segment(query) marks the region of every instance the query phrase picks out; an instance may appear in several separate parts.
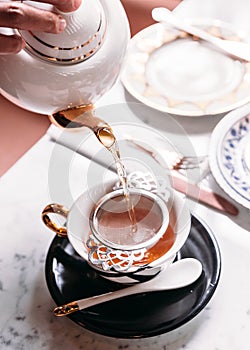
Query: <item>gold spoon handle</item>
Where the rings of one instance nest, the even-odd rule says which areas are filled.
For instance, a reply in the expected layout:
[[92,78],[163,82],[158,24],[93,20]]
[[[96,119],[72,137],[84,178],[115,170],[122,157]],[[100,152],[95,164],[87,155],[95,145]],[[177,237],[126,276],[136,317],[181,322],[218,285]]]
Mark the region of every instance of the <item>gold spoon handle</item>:
[[94,296],[71,302],[61,306],[56,307],[54,310],[54,316],[65,316],[77,311],[99,304],[116,299],[130,295],[141,293],[164,290],[165,291],[184,287],[192,283],[198,279],[202,272],[202,264],[197,259],[191,258],[184,258],[170,265],[166,270],[159,273],[156,277],[151,280],[118,290]]
[[72,313],[80,310],[79,305],[78,306],[77,302],[73,302],[60,306],[56,307],[53,312],[54,312],[54,315],[59,317],[68,315]]

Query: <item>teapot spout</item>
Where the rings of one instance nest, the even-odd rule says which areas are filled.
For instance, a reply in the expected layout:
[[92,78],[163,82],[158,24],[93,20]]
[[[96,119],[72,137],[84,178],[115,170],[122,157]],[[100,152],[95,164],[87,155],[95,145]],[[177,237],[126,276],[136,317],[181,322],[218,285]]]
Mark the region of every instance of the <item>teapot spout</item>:
[[94,114],[94,108],[92,104],[86,104],[68,108],[54,113],[49,116],[50,121],[56,126],[62,128],[72,129],[86,127],[94,131],[99,124],[105,124],[105,122],[98,118]]
[[96,136],[99,141],[107,148],[109,148],[114,144],[116,140],[111,127],[103,120],[98,117],[94,114],[94,107],[91,103],[86,105],[81,105],[73,107],[68,108],[54,113],[49,116],[51,123],[58,127],[65,129],[77,129],[85,127],[89,128]]

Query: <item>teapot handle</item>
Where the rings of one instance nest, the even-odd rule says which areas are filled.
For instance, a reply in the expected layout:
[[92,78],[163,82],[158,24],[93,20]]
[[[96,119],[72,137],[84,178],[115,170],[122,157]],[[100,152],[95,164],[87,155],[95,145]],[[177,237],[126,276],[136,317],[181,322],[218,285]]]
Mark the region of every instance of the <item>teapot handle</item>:
[[54,232],[60,237],[65,238],[67,237],[67,228],[64,226],[60,226],[53,222],[50,217],[49,214],[55,214],[65,217],[63,218],[67,218],[69,211],[69,210],[62,205],[55,203],[53,203],[48,205],[43,209],[42,214],[42,219],[45,225]]

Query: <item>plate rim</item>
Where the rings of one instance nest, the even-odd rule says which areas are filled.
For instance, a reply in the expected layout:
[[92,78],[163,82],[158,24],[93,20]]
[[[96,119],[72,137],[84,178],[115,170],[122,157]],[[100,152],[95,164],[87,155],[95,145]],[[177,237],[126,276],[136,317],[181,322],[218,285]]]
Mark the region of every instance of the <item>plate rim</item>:
[[[121,74],[121,81],[126,90],[135,98],[140,102],[156,110],[173,115],[193,118],[218,115],[229,112],[244,105],[250,101],[250,93],[248,97],[247,97],[224,107],[219,107],[212,111],[207,112],[197,111],[187,111],[166,106],[159,106],[159,104],[155,103],[144,98],[141,94],[131,87],[131,85],[128,81],[126,74],[126,61],[129,54],[130,46],[134,45],[134,42],[144,34],[144,33],[157,26],[161,26],[161,23],[154,23],[135,34],[130,40],[127,51],[127,54]],[[239,29],[227,22],[209,18],[205,19],[199,18],[201,19],[191,19],[191,23],[198,24],[210,23],[212,25],[219,26],[226,29],[230,27],[230,30],[234,31],[237,36],[242,39],[242,33]],[[246,35],[244,31],[244,39]],[[242,62],[241,63],[246,65],[246,63]]]
[[216,181],[221,188],[223,190],[234,200],[239,204],[249,209],[250,209],[250,199],[248,200],[239,194],[233,187],[229,185],[222,173],[218,159],[218,150],[221,150],[224,138],[226,134],[233,125],[239,121],[247,116],[247,114],[250,114],[250,103],[245,105],[228,113],[221,119],[212,132],[209,144],[209,149],[208,158],[210,169]]
[[[213,259],[216,263],[215,264],[216,268],[211,279],[209,287],[206,288],[203,293],[203,299],[197,303],[195,310],[194,310],[187,315],[178,323],[172,327],[168,327],[167,331],[163,326],[157,328],[157,330],[142,332],[135,334],[127,334],[128,332],[119,333],[119,331],[106,331],[102,329],[98,326],[92,325],[94,324],[89,325],[81,321],[77,320],[74,314],[66,316],[79,326],[83,327],[85,329],[94,333],[109,337],[123,339],[132,339],[147,338],[164,334],[171,332],[186,324],[193,319],[204,309],[211,299],[215,292],[217,288],[220,279],[221,271],[221,254],[218,242],[210,227],[201,219],[196,215],[192,215],[192,219],[195,220],[196,224],[201,224],[205,230],[207,236],[215,249],[213,253]],[[61,238],[55,236],[51,243],[46,257],[45,264],[45,276],[47,287],[54,302],[58,305],[58,298],[51,285],[49,281],[49,277],[52,273],[50,263],[51,257],[49,254],[52,248],[54,242]]]

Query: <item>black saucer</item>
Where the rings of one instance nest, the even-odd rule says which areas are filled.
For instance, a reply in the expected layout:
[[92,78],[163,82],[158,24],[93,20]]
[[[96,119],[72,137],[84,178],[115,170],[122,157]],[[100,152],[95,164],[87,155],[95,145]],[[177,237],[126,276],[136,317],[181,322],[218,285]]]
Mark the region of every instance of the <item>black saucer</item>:
[[[203,266],[203,272],[199,279],[191,285],[177,290],[165,291],[129,296],[95,306],[75,313],[69,316],[74,322],[87,329],[100,334],[117,338],[127,338],[150,337],[165,333],[177,328],[192,319],[204,308],[211,298],[217,286],[219,280],[221,267],[221,259],[218,245],[212,233],[193,215],[191,232],[187,241],[181,250],[178,258],[194,257],[200,260]],[[84,261],[77,255],[67,239],[55,237],[49,249],[46,261],[46,279],[49,290],[56,304],[61,305],[68,302],[122,288],[120,284],[109,281],[101,277]]]

